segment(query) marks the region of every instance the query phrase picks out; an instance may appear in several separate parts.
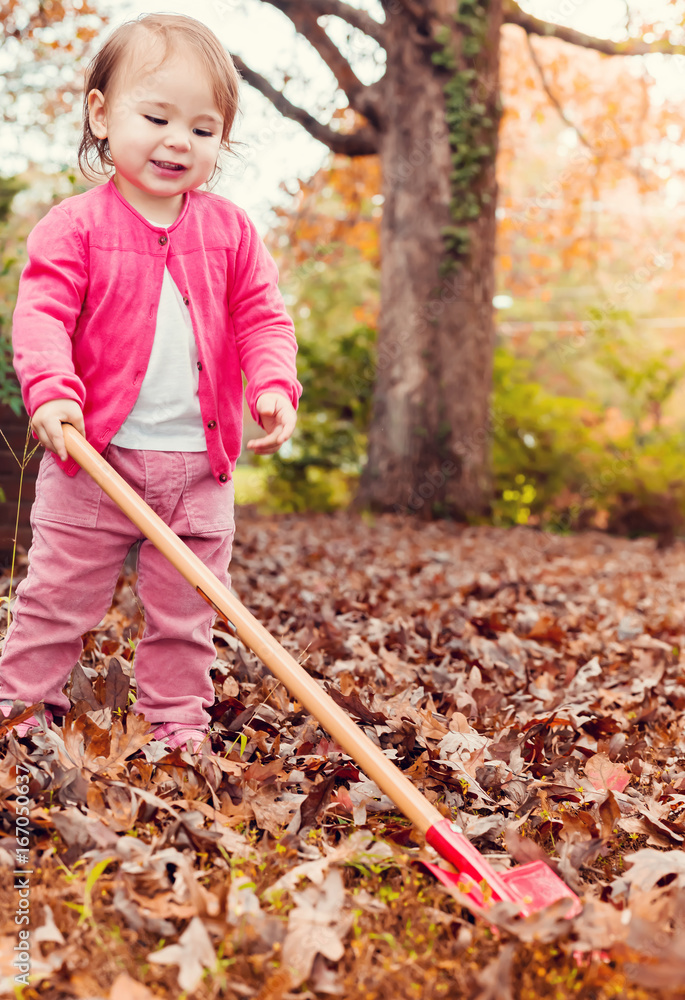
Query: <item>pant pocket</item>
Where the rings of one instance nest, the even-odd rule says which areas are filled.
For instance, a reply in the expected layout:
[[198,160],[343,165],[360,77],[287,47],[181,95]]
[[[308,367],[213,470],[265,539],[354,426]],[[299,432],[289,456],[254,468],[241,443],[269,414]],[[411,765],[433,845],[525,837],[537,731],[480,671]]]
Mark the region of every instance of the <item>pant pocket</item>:
[[234,485],[231,479],[225,484],[218,483],[212,473],[206,453],[184,453],[188,471],[188,483],[183,500],[191,534],[198,535],[234,530]]
[[36,492],[31,514],[31,518],[36,520],[92,528],[96,527],[102,491],[99,486],[85,470],[81,469],[73,477],[66,474],[59,466],[52,452],[46,451],[41,461],[36,482]]

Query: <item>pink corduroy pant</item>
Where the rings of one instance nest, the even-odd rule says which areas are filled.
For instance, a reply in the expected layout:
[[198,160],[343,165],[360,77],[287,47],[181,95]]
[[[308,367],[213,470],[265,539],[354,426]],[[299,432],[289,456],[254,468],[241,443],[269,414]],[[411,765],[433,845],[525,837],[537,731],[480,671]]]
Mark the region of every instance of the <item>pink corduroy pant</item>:
[[[0,700],[21,700],[27,705],[41,701],[61,715],[71,707],[63,689],[83,650],[82,635],[99,624],[110,607],[116,583],[130,547],[140,539],[137,592],[144,609],[145,630],[136,647],[134,665],[138,697],[131,710],[153,722],[181,722],[201,726],[211,719],[206,709],[214,703],[214,691],[209,672],[216,656],[210,632],[216,613],[182,576],[141,533],[83,469],[70,478],[57,465],[51,452],[46,452],[41,461],[31,519],[33,534],[27,577],[17,586],[17,596],[0,663]],[[206,452],[168,452],[126,449],[109,444],[102,455],[225,585],[230,587],[229,565],[234,533],[234,490],[232,480],[220,485],[212,475]]]

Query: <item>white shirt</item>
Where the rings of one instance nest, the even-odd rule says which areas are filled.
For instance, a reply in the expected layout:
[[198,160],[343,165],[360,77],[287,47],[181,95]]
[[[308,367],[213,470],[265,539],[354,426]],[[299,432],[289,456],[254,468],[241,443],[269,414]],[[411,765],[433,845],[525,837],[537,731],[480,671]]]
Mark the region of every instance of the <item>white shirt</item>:
[[[165,269],[157,315],[155,335],[148,366],[135,403],[118,432],[112,437],[112,444],[125,448],[167,451],[206,451],[206,442],[198,395],[199,376],[197,348],[188,309],[179,290],[166,267]],[[161,225],[154,220],[147,219],[155,225]]]

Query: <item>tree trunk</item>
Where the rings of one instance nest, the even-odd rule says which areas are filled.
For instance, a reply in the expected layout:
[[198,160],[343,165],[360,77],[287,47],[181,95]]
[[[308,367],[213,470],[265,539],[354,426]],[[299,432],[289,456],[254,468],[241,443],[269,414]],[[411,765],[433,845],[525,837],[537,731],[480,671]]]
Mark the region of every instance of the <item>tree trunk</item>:
[[[377,510],[459,518],[487,511],[490,493],[489,401],[492,376],[496,185],[495,164],[499,116],[499,39],[502,20],[501,0],[480,0],[488,15],[482,51],[470,59],[462,54],[463,41],[472,33],[453,19],[456,9],[473,8],[461,0],[440,0],[457,54],[456,70],[434,66],[403,4],[394,3],[388,17],[386,89],[380,154],[383,177],[384,202],[381,232],[381,304],[373,408],[367,463],[363,471],[357,504]],[[458,73],[472,66],[478,73],[470,97],[486,107],[481,117],[490,119],[478,133],[478,140],[491,146],[469,188],[482,202],[479,216],[467,224],[470,238],[467,250],[453,259],[453,271],[441,274],[440,265],[449,259],[441,229],[456,224],[450,210],[451,199],[462,205],[463,192],[452,190],[450,175],[453,164],[443,87]]]

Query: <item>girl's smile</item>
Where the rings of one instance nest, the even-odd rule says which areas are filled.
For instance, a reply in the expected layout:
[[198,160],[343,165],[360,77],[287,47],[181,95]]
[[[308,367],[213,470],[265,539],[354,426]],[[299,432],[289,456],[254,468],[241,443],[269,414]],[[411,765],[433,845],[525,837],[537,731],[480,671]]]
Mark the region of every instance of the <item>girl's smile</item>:
[[167,162],[160,162],[153,160],[151,162],[153,165],[159,172],[163,176],[175,176],[187,169],[184,165],[174,164]]
[[[88,96],[92,132],[102,138],[107,138],[110,154],[116,169],[114,182],[121,193],[140,213],[162,224],[171,224],[181,211],[184,192],[200,187],[212,175],[220,149],[223,127],[223,119],[215,104],[211,82],[198,58],[190,51],[171,55],[154,72],[122,73],[106,96],[94,89]],[[140,65],[147,66],[156,53],[147,51]]]

